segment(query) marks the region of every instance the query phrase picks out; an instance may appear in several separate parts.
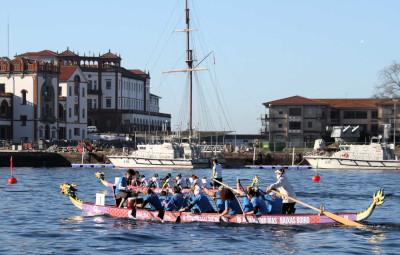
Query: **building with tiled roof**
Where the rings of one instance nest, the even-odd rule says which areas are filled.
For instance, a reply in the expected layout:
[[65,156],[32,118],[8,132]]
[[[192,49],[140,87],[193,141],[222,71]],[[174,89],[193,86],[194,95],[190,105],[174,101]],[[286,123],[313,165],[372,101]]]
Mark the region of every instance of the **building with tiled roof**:
[[110,50],[103,54],[80,54],[68,48],[60,53],[48,50],[33,52],[29,52],[19,55],[27,59],[38,60],[45,62],[58,64],[60,67],[60,82],[67,82],[72,72],[74,72],[78,66],[83,73],[87,82],[87,107],[88,114],[87,119],[88,125],[95,125],[100,132],[124,132],[145,131],[150,132],[161,131],[167,122],[170,130],[171,115],[159,112],[159,101],[161,98],[150,93],[150,77],[149,73],[138,69],[127,69],[121,66],[121,56]]
[[[394,116],[395,102],[391,99],[367,98],[307,98],[298,95],[262,103],[266,108],[267,113],[263,119],[263,133],[276,147],[297,147],[312,146],[315,139],[323,138],[329,139],[330,133],[329,128],[333,126],[360,126],[360,142],[369,141],[372,136],[375,136],[383,133],[383,124],[394,124]],[[400,118],[399,117],[396,110],[396,119]]]

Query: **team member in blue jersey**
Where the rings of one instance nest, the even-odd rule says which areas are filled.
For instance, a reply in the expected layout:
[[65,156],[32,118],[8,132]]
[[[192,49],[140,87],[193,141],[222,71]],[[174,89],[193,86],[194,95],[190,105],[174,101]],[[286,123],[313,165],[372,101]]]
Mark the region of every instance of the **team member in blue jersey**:
[[189,205],[185,208],[183,208],[179,211],[186,211],[191,210],[192,212],[199,213],[210,213],[215,212],[211,203],[207,196],[202,193],[201,194],[200,188],[196,187],[193,187],[192,190],[194,196],[192,200]]
[[174,186],[173,189],[173,195],[164,205],[165,210],[168,211],[178,211],[183,208],[185,203],[183,194],[182,194],[180,189],[178,186]]
[[158,196],[154,192],[151,188],[148,188],[146,192],[146,196],[143,198],[143,202],[140,207],[140,208],[144,208],[147,205],[149,205],[150,209],[151,210],[155,211],[153,210],[163,211],[164,209]]
[[242,210],[238,201],[233,193],[230,189],[223,188],[220,192],[220,196],[222,201],[224,201],[225,205],[224,203],[225,208],[223,212],[219,215],[221,216],[224,216],[228,214],[231,215],[238,214],[242,213]]
[[126,199],[131,195],[129,190],[128,189],[128,181],[129,181],[131,177],[131,173],[129,170],[125,172],[123,176],[118,178],[118,180],[115,184],[114,190],[115,194],[115,198],[116,204],[118,207],[121,207]]
[[252,209],[251,211],[246,212],[246,214],[250,214],[248,215],[254,214],[258,216],[260,215],[264,215],[268,214],[271,210],[271,206],[268,206],[265,200],[260,197],[258,192],[254,189],[253,188],[249,188],[247,191],[247,196],[250,201],[251,201]]

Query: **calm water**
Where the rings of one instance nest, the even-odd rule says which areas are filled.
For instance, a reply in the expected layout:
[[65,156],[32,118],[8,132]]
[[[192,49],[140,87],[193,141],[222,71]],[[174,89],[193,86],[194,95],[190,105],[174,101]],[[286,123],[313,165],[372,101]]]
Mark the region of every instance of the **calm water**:
[[[60,168],[56,169],[41,169],[19,168],[14,172],[19,182],[14,186],[5,185],[8,174],[8,169],[0,169],[0,195],[2,199],[0,206],[0,254],[174,254],[178,253],[261,254],[400,254],[400,194],[399,190],[400,172],[363,172],[353,171],[343,172],[337,171],[321,172],[321,183],[311,183],[312,170],[288,171],[287,174],[298,194],[298,198],[317,206],[324,202],[327,211],[355,211],[363,209],[370,203],[372,193],[380,187],[384,187],[387,195],[385,203],[379,207],[368,221],[368,228],[364,230],[335,226],[307,226],[303,227],[207,224],[165,224],[141,222],[103,217],[83,217],[80,211],[71,204],[68,199],[59,193],[59,183],[66,182],[78,184],[78,196],[84,200],[94,201],[96,191],[105,189],[93,175],[97,170]],[[236,177],[247,178],[257,175],[261,176],[263,187],[274,179],[273,171],[260,170],[234,169],[224,171],[225,180],[232,185]],[[104,170],[107,179],[111,180],[122,173],[122,170]],[[184,174],[195,173],[200,177],[209,175],[210,170],[197,170],[195,171],[179,171]],[[298,213],[308,211],[297,206]],[[154,171],[145,171],[146,176],[150,176]],[[167,171],[160,171],[162,177]]]

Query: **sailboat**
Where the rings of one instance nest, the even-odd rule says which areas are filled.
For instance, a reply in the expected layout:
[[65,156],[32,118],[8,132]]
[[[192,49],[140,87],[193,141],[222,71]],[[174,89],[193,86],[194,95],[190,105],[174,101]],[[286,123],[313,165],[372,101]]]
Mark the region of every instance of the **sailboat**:
[[186,28],[178,31],[186,33],[186,68],[182,69],[165,72],[166,73],[175,73],[182,72],[188,74],[189,88],[189,112],[188,135],[187,142],[165,142],[162,144],[154,144],[138,145],[136,150],[129,154],[121,155],[113,155],[107,156],[108,158],[115,167],[132,168],[166,168],[183,169],[202,168],[209,167],[212,161],[201,152],[201,146],[193,141],[193,102],[192,98],[193,90],[193,72],[207,70],[204,68],[198,68],[193,66],[193,51],[190,44],[190,35],[192,31],[190,24],[190,11],[188,3],[188,0],[185,0],[185,20]]

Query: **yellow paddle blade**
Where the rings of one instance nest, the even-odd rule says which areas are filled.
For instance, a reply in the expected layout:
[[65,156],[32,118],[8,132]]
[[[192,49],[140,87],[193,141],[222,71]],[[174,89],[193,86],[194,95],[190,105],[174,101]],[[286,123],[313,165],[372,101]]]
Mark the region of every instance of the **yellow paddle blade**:
[[332,219],[338,222],[348,226],[359,227],[363,227],[363,225],[359,223],[345,218],[330,212],[324,211],[322,211],[323,214]]

